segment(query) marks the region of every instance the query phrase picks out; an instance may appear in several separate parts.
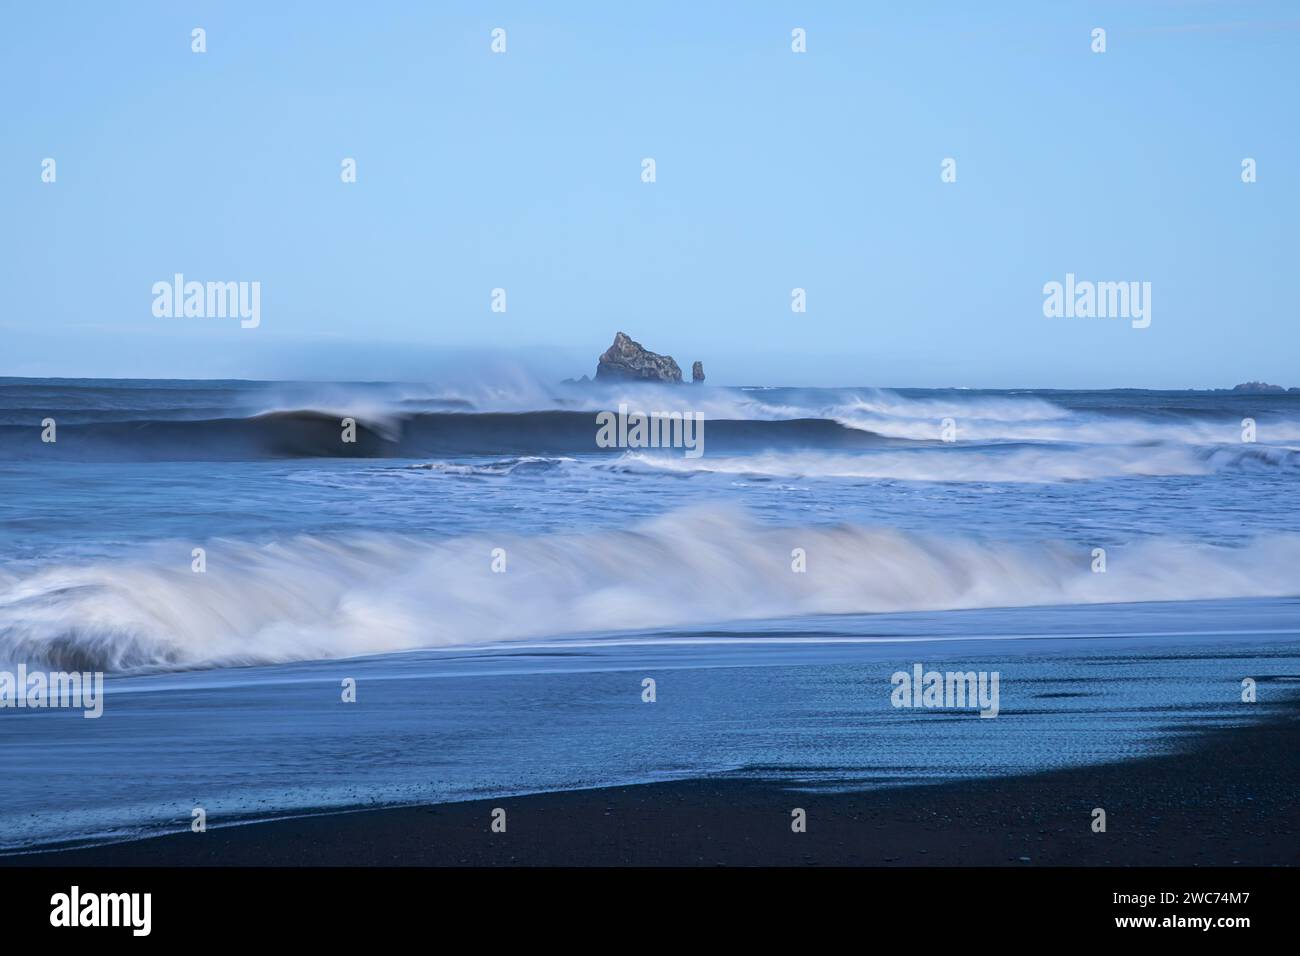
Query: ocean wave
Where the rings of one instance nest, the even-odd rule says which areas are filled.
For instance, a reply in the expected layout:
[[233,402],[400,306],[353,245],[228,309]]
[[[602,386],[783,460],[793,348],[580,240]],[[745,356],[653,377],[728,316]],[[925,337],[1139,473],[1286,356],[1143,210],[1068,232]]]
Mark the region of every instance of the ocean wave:
[[790,479],[847,479],[945,482],[1042,483],[1122,477],[1195,476],[1237,471],[1300,470],[1300,450],[1252,444],[1201,448],[1172,444],[1101,447],[1066,447],[1043,444],[1010,446],[951,445],[853,455],[805,451],[761,453],[737,456],[706,456],[694,459],[630,451],[616,460],[596,466],[607,470],[636,473],[713,474]]
[[[625,530],[523,537],[503,533],[444,539],[373,533],[333,537],[298,536],[268,543],[227,540],[207,541],[207,573],[191,571],[188,544],[156,549],[147,558],[55,566],[0,577],[0,661],[111,671],[190,668],[349,657],[427,647],[464,645],[810,614],[860,613],[1300,595],[1300,535],[1271,535],[1236,548],[1158,538],[1111,550],[1107,574],[1091,573],[1091,543],[1052,541],[1029,544],[917,534],[861,526],[777,527],[757,523],[737,508],[711,507],[678,511]],[[806,557],[806,572],[791,570],[795,548]],[[506,561],[504,574],[493,572],[493,558]]]
[[[163,420],[81,424],[58,427],[57,443],[43,444],[37,427],[0,426],[0,447],[12,458],[111,460],[245,460],[290,458],[392,458],[474,456],[479,455],[530,456],[617,453],[617,449],[601,449],[596,442],[598,430],[595,414],[587,411],[465,412],[349,415],[312,409],[265,413],[246,418],[185,421]],[[709,446],[737,452],[760,448],[803,447],[873,448],[880,442],[872,433],[820,419],[708,420]],[[355,422],[350,441],[344,441],[344,419]],[[661,409],[652,405],[636,407],[657,414]]]
[[[562,456],[597,453],[595,414],[625,406],[633,412],[701,414],[706,422],[707,454],[727,456],[779,450],[864,451],[915,444],[934,445],[954,432],[957,446],[1034,444],[1061,449],[1060,473],[1090,470],[1069,460],[1079,446],[1184,446],[1200,448],[1241,444],[1243,418],[1256,418],[1259,446],[1300,445],[1300,398],[1202,393],[1070,393],[1063,396],[942,390],[916,394],[873,388],[739,388],[642,384],[544,385],[524,377],[467,385],[280,385],[178,383],[135,386],[124,384],[11,386],[0,401],[0,455],[18,459],[153,460],[240,460],[278,458],[404,458],[472,456]],[[45,445],[38,424],[47,416],[59,422],[59,442]],[[356,441],[343,442],[342,420],[356,421]],[[1134,473],[1113,464],[1093,471]],[[231,407],[227,414],[212,414],[225,401]],[[888,461],[862,467],[889,469]]]
[[[1193,420],[1182,418],[1160,421],[1104,415],[1064,414],[1055,418],[1009,420],[976,417],[955,406],[947,406],[943,418],[875,414],[855,407],[829,409],[827,417],[851,428],[859,428],[884,437],[918,440],[941,438],[945,420],[950,420],[957,440],[972,442],[1025,442],[1092,444],[1143,444],[1159,442],[1209,445],[1239,441],[1242,433],[1241,419],[1218,417]],[[1267,441],[1283,443],[1300,442],[1300,423],[1288,421],[1270,422],[1265,431]]]

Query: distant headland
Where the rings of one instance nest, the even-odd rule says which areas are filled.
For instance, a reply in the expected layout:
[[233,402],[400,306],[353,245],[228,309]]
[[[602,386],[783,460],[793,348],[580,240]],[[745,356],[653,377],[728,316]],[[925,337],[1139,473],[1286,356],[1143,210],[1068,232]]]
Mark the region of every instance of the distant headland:
[[1235,385],[1230,391],[1241,393],[1300,393],[1300,388],[1294,387],[1288,388],[1278,385],[1255,381]]

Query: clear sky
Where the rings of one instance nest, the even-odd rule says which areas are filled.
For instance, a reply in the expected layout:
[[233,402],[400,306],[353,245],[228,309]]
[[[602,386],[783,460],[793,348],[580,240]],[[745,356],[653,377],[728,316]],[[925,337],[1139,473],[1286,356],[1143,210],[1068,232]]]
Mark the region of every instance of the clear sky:
[[[530,355],[549,374],[588,374],[618,329],[683,364],[702,358],[712,383],[1036,387],[1221,386],[1252,378],[1299,386],[1300,3],[1131,0],[1120,2],[515,3],[23,2],[0,0],[0,375],[424,379],[441,367]],[[261,323],[152,316],[152,285],[179,272],[194,280],[261,282]],[[1152,282],[1152,322],[1043,317],[1043,284],[1066,277]],[[807,289],[807,313],[790,311],[792,288]],[[192,28],[207,30],[207,53],[191,53]],[[492,28],[506,29],[507,53],[490,52]],[[807,54],[790,52],[794,27],[807,30]],[[357,159],[357,183],[340,181],[343,158]],[[957,182],[939,181],[943,158],[957,160]],[[1092,28],[1106,28],[1107,52],[1092,53]],[[507,289],[507,312],[489,310],[495,287]],[[1258,182],[1241,182],[1244,157],[1256,159]],[[657,182],[641,182],[642,158],[655,159]],[[45,157],[57,160],[55,183],[40,181]]]

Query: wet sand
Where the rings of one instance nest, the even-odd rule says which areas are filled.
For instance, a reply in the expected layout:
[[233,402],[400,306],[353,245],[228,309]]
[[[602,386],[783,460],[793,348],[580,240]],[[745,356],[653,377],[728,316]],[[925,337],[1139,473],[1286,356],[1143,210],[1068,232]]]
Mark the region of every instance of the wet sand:
[[[776,783],[729,779],[695,780],[331,814],[182,833],[113,845],[1,857],[7,866],[813,866],[1252,866],[1300,864],[1300,721],[1294,708],[1267,723],[1213,732],[1188,741],[1180,752],[1146,759],[1022,776],[850,793],[804,793]],[[792,809],[806,810],[807,832],[792,832]],[[1106,833],[1092,831],[1092,810],[1106,810]],[[492,832],[493,809],[506,810],[506,832]]]

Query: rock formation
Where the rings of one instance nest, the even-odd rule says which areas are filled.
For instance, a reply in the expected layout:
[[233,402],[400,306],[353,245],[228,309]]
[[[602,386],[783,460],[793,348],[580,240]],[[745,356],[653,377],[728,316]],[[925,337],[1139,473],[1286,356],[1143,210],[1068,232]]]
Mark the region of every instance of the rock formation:
[[696,384],[703,383],[705,379],[702,362],[698,360],[694,362],[692,370],[692,382]]
[[613,344],[599,358],[595,377],[597,381],[621,381],[633,380],[681,383],[683,379],[681,369],[672,357],[651,352],[621,331],[616,334]]

